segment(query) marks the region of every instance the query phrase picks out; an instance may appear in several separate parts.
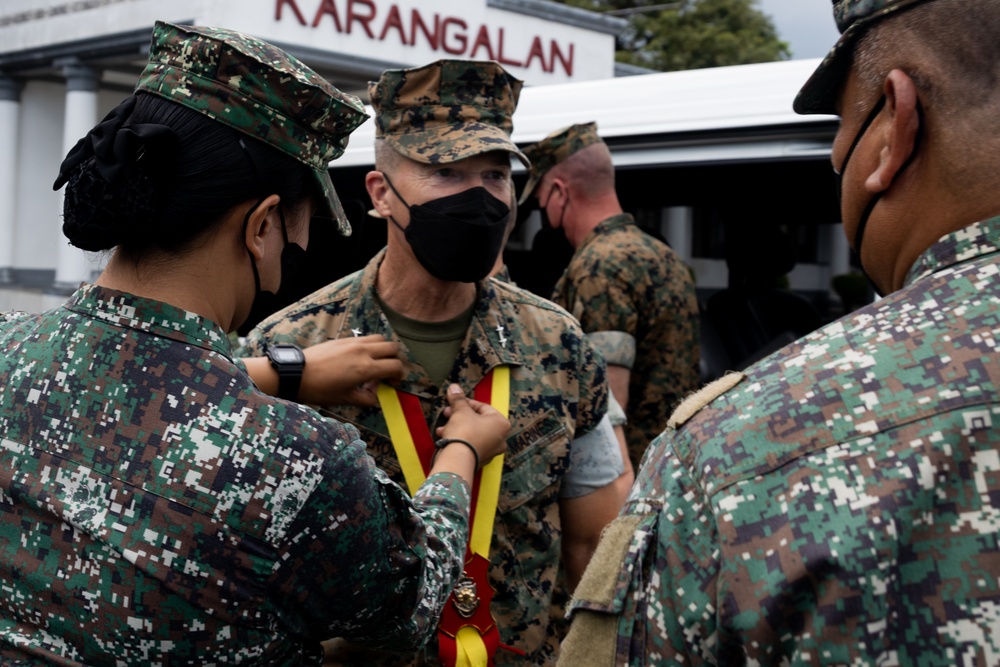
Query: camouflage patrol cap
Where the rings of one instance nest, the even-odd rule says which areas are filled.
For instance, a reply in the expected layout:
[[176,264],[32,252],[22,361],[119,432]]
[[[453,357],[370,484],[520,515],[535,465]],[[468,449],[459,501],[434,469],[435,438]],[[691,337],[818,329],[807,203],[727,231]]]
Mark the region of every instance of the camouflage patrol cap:
[[530,175],[518,203],[523,205],[548,171],[578,151],[590,145],[603,142],[597,131],[596,121],[583,124],[575,124],[552,133],[540,141],[525,148],[524,153],[531,162]]
[[833,0],[835,21],[842,34],[840,38],[799,92],[793,104],[793,109],[800,114],[836,114],[834,105],[843,80],[850,68],[853,48],[859,38],[870,27],[893,14],[931,0]]
[[490,151],[501,150],[513,153],[528,167],[529,161],[511,140],[512,118],[523,83],[494,61],[440,60],[426,66],[408,69],[385,70],[377,82],[369,82],[370,99],[375,111],[376,137],[384,139],[395,151],[408,158],[426,164],[445,164]]
[[151,93],[201,113],[240,132],[263,142],[310,167],[323,194],[328,211],[335,219],[341,234],[350,235],[351,229],[327,170],[329,162],[343,154],[350,133],[368,118],[361,100],[339,90],[291,55],[261,40],[230,30],[178,25],[157,21],[154,27],[148,62],[135,91]]

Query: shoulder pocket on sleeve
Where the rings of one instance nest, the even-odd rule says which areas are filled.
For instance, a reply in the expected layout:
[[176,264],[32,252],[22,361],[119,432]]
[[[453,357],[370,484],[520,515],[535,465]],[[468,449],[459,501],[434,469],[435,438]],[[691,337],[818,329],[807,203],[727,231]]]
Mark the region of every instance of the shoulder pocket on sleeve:
[[645,665],[642,655],[631,656],[631,645],[636,642],[643,643],[642,624],[633,624],[637,600],[644,589],[645,574],[643,567],[648,547],[653,538],[657,514],[622,515],[607,527],[570,604],[569,612],[573,620],[568,636],[562,645],[559,665],[572,665],[576,667],[611,667],[622,664]]
[[627,594],[637,580],[641,580],[643,563],[647,549],[654,536],[657,513],[618,516],[603,532],[601,540],[573,597],[569,610],[582,609],[617,614],[622,612]]

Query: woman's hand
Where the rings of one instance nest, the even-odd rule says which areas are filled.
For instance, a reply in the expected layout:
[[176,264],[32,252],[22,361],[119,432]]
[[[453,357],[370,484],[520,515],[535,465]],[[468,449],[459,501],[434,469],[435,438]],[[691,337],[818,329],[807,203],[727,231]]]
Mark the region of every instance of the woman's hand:
[[[326,341],[303,350],[306,361],[296,402],[325,406],[347,404],[373,407],[377,402],[376,388],[379,380],[390,379],[400,380],[403,376],[403,363],[399,356],[399,343],[387,341],[379,334]],[[266,357],[249,357],[242,360],[250,377],[262,392],[277,397],[279,377]]]
[[397,342],[387,341],[380,333],[359,337],[329,340],[303,350],[306,362],[299,393],[299,402],[317,405],[345,405],[374,406],[377,402],[376,388],[379,381],[389,379],[400,380],[403,376],[403,363],[399,356],[399,346]]
[[[436,429],[437,438],[454,438],[466,441],[475,449],[481,467],[506,450],[506,436],[510,429],[510,421],[492,406],[466,397],[459,385],[453,384],[448,387],[447,398],[449,404],[443,412],[448,421],[445,425]],[[474,465],[475,458],[464,444],[454,443],[445,447],[438,451],[432,472],[449,471],[466,476],[467,471],[461,461],[474,464],[469,467],[474,475]],[[460,465],[462,469],[455,469],[454,465]],[[471,483],[471,474],[467,480]]]

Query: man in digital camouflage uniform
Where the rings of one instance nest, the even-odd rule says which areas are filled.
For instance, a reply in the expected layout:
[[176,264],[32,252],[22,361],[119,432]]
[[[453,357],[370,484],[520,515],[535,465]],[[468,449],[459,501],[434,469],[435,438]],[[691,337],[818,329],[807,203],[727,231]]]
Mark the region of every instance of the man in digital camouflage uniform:
[[670,413],[683,397],[699,387],[699,321],[694,282],[687,267],[669,246],[641,230],[631,215],[623,212],[615,190],[615,174],[609,149],[597,132],[596,123],[576,124],[553,133],[524,150],[532,164],[530,178],[521,197],[522,203],[534,194],[550,224],[562,231],[576,252],[555,287],[553,301],[570,311],[580,322],[591,341],[605,356],[612,393],[626,413],[625,433],[632,465],[636,469],[649,442],[663,431]]
[[832,149],[832,164],[842,176],[841,207],[845,231],[883,299],[815,332],[744,371],[726,376],[683,403],[671,418],[669,430],[652,445],[622,514],[609,528],[572,602],[572,627],[561,656],[565,665],[713,664],[1000,665],[1000,352],[1000,89],[994,84],[1000,64],[1000,7],[992,0],[841,0],[833,5],[842,37],[794,101],[799,113],[838,113],[843,119]]
[[[525,159],[509,137],[521,83],[494,62],[443,60],[421,68],[387,71],[368,88],[376,116],[376,169],[365,177],[376,213],[388,221],[388,246],[359,272],[334,283],[269,318],[247,337],[248,350],[259,351],[274,341],[307,346],[332,338],[378,333],[403,345],[406,377],[397,387],[403,395],[419,398],[420,420],[433,428],[439,421],[447,382],[458,382],[469,394],[496,367],[509,367],[511,425],[490,555],[489,583],[496,589],[490,609],[499,628],[501,646],[495,655],[496,665],[546,665],[554,663],[564,610],[558,601],[561,576],[571,588],[584,569],[605,525],[616,515],[621,502],[613,483],[624,471],[624,462],[606,412],[608,400],[604,363],[574,321],[561,308],[507,283],[487,277],[503,244],[512,196],[510,156]],[[402,483],[403,477],[383,409],[324,405],[324,413],[357,426],[379,466]],[[335,660],[348,664],[436,664],[438,647],[432,643],[421,655],[380,655],[338,642],[332,647]]]

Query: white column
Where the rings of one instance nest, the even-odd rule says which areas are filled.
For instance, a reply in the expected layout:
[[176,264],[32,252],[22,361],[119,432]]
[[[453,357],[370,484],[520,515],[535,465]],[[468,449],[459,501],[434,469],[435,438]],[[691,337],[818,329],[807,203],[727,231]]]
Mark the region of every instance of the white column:
[[[85,65],[76,58],[69,58],[55,62],[56,66],[61,68],[66,78],[66,92],[65,115],[63,133],[63,158],[70,149],[98,123],[98,93],[99,72]],[[54,289],[63,292],[75,290],[80,283],[89,279],[91,271],[89,263],[84,251],[68,244],[60,232],[58,245],[59,252]]]
[[21,84],[16,80],[0,72],[0,144],[3,148],[0,152],[0,284],[12,283],[13,278],[15,227],[17,182],[18,134]]
[[693,254],[693,208],[684,206],[662,208],[661,221],[661,232],[669,244],[685,263],[690,264]]
[[850,259],[850,247],[846,238],[842,224],[827,225],[829,248],[830,246],[830,257],[829,262],[831,279],[837,276],[851,272]]
[[[535,235],[541,230],[542,224],[541,215],[538,210],[534,210],[528,216],[523,223],[523,227],[521,233],[521,237],[523,240],[523,250],[530,250],[532,246]],[[529,201],[526,205],[530,205]]]

